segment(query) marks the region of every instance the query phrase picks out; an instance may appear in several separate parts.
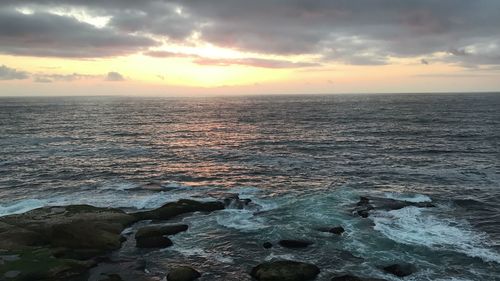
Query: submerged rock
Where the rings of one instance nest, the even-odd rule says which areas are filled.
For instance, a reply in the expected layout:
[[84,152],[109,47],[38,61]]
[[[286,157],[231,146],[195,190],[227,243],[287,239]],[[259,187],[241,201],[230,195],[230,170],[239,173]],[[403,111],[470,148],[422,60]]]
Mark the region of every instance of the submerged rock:
[[356,276],[350,275],[343,275],[341,276],[334,277],[330,280],[333,281],[386,281],[382,279],[366,278],[361,278]]
[[168,273],[167,278],[168,281],[192,281],[202,276],[199,272],[192,268],[187,266],[180,266],[175,268],[174,268]]
[[305,248],[313,244],[313,242],[302,240],[280,240],[279,243],[282,247],[291,248]]
[[388,273],[390,273],[396,276],[400,277],[404,277],[412,274],[418,270],[413,265],[409,264],[394,264],[387,266],[383,267],[383,270]]
[[273,246],[273,244],[269,242],[265,242],[263,245],[264,248],[267,249],[274,247]]
[[333,234],[342,235],[345,231],[345,229],[341,226],[335,226],[330,228],[326,227],[318,228],[319,231],[324,232],[328,232]]
[[250,275],[260,281],[299,281],[312,280],[320,273],[320,269],[316,266],[312,264],[305,263],[292,261],[276,261],[270,262],[263,263],[253,268]]

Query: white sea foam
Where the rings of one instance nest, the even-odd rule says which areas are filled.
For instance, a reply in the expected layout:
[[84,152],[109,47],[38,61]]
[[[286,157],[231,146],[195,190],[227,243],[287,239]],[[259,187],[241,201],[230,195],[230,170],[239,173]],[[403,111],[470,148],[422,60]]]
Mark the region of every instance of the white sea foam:
[[23,213],[38,208],[48,206],[61,206],[77,204],[86,204],[98,207],[133,208],[134,209],[146,209],[157,208],[168,202],[176,201],[180,199],[193,198],[194,193],[188,192],[159,192],[141,193],[129,192],[125,190],[120,191],[112,190],[86,190],[69,194],[63,194],[49,198],[33,199],[28,199],[22,200],[9,204],[0,204],[0,216]]
[[201,257],[209,259],[213,259],[218,261],[222,263],[231,264],[235,263],[234,262],[233,258],[229,256],[224,255],[220,253],[213,253],[205,250],[201,248],[194,247],[192,248],[187,248],[175,247],[171,249],[175,251],[176,251],[185,256],[194,256]]
[[216,219],[218,224],[225,227],[239,230],[244,231],[254,231],[260,229],[262,229],[266,227],[264,218],[259,217],[254,215],[253,211],[244,209],[225,209],[225,210],[218,212]]
[[0,216],[4,216],[12,214],[17,214],[26,212],[31,210],[34,209],[42,207],[46,204],[43,200],[33,199],[26,199],[28,200],[24,200],[16,202],[12,204],[6,204],[0,205]]
[[477,257],[485,260],[483,261],[500,263],[500,255],[488,247],[487,235],[473,231],[466,222],[460,222],[450,219],[445,219],[439,218],[420,208],[414,207],[407,207],[398,210],[394,210],[386,212],[382,211],[376,212],[371,217],[375,224],[374,229],[381,232],[387,237],[399,243],[414,245],[419,245],[442,250],[444,249],[459,252],[467,255],[471,257]]
[[265,261],[280,260],[295,260],[295,256],[291,254],[278,254],[270,253],[265,259]]
[[432,201],[430,197],[426,195],[420,194],[406,194],[390,193],[386,193],[385,196],[386,198],[416,203],[430,202]]

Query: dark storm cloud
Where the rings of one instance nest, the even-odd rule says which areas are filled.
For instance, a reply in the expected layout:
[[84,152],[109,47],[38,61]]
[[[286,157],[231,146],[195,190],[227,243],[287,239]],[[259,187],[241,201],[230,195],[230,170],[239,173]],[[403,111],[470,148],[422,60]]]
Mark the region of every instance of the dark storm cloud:
[[[160,40],[180,42],[195,37],[215,45],[259,53],[284,55],[293,54],[313,54],[321,56],[323,61],[334,61],[355,64],[386,64],[391,57],[402,57],[427,56],[438,51],[447,54],[445,61],[464,65],[487,64],[499,64],[500,12],[500,0],[361,0],[318,0],[314,1],[298,0],[287,1],[277,0],[183,0],[110,1],[84,0],[30,0],[22,1],[4,0],[0,6],[7,10],[20,5],[31,6],[34,10],[47,9],[51,7],[84,9],[91,14],[111,18],[106,28],[98,29],[67,18],[65,28],[46,25],[43,31],[52,36],[52,42],[61,43],[61,47],[69,44],[69,56],[79,56],[72,39],[79,43],[92,42],[98,46],[80,52],[113,55],[133,52],[140,48],[155,44],[143,36],[153,35]],[[10,46],[4,47],[6,29],[2,26],[0,46],[3,52],[16,53],[49,53],[47,44],[28,48],[24,37],[17,33],[12,33]],[[10,29],[15,32],[14,23],[19,23],[27,29],[35,27],[28,25],[28,16],[17,15],[11,22]],[[69,29],[73,30],[73,34],[59,37],[54,35],[53,28],[64,34]],[[470,55],[464,56],[450,50],[464,51]],[[43,16],[49,17],[45,14],[34,14],[30,20]],[[132,44],[124,44],[130,40]]]
[[10,68],[4,65],[0,65],[0,80],[21,80],[28,79],[30,74],[24,71],[20,71],[13,68]]

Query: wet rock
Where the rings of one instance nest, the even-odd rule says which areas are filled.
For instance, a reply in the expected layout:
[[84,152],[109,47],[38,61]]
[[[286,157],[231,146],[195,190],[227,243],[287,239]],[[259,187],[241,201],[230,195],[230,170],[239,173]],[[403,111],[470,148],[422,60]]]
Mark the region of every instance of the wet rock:
[[269,242],[265,242],[263,245],[264,248],[267,249],[274,247],[273,246],[273,244]]
[[369,216],[369,210],[358,210],[357,213],[360,217],[364,218],[368,218]]
[[60,259],[53,256],[49,249],[43,249],[31,250],[27,250],[15,252],[19,259],[7,261],[0,265],[0,280],[18,281],[37,280],[42,280],[61,281],[82,274],[95,264],[91,261],[80,261],[68,259]]
[[[146,219],[169,219],[181,214],[200,211],[208,212],[225,208],[223,202],[199,202],[191,200],[179,200],[150,211],[128,214],[121,210],[109,208],[100,208],[87,205],[77,205],[58,207],[46,207],[37,209],[21,214],[0,217],[0,251],[7,256],[16,255],[17,260],[0,259],[0,279],[4,278],[6,273],[9,277],[16,272],[16,276],[9,279],[13,281],[22,280],[66,280],[86,272],[90,267],[94,266],[99,258],[119,248],[124,240],[121,234],[126,227],[139,220]],[[138,246],[149,247],[166,247],[172,243],[168,238],[161,236],[152,236],[142,241],[138,241]],[[178,226],[174,228],[162,229],[162,233],[174,233],[185,230],[185,226]]]
[[192,200],[182,199],[180,201],[168,203],[157,209],[141,212],[135,213],[134,216],[139,220],[167,220],[175,217],[179,215],[188,213],[197,212],[210,212],[224,209],[224,203],[215,201],[216,202],[200,202]]
[[140,228],[137,232],[135,236],[137,238],[168,235],[174,235],[187,230],[189,226],[184,224],[180,224],[178,225],[154,226],[151,226]]
[[163,248],[168,247],[173,245],[171,240],[164,236],[169,235],[174,235],[180,232],[186,231],[188,229],[188,225],[181,224],[179,225],[156,226],[144,227],[138,230],[135,236],[136,242],[136,246],[139,248]]
[[173,245],[172,241],[168,238],[164,236],[149,236],[144,237],[136,237],[136,246],[139,248],[162,248],[169,247]]
[[119,248],[121,244],[120,237],[121,231],[127,226],[137,220],[132,216],[118,209],[101,208],[85,205],[75,205],[64,207],[48,207],[36,209],[26,213],[18,215],[13,215],[0,218],[0,249],[11,250],[25,249],[36,246],[44,246],[54,248],[58,247],[72,249],[92,249],[98,252],[104,252]]
[[412,274],[417,271],[416,270],[416,269],[413,265],[409,264],[395,264],[383,267],[383,270],[388,273],[390,273],[396,276],[400,277],[404,277]]
[[342,226],[335,226],[330,228],[326,227],[318,228],[319,231],[323,232],[327,232],[339,235],[343,235],[341,234],[346,231],[344,229]]
[[269,262],[263,263],[253,268],[251,272],[251,276],[260,281],[299,281],[312,280],[320,273],[320,269],[316,266],[312,264],[298,262],[292,261],[275,261],[273,262]]
[[170,281],[191,281],[196,279],[200,277],[201,275],[199,272],[192,268],[187,266],[181,266],[171,269],[167,276],[167,280]]
[[403,201],[387,198],[371,197],[373,198],[364,197],[362,196],[356,206],[354,210],[355,213],[364,218],[368,218],[370,210],[382,210],[387,211],[396,210],[411,206],[422,208],[428,208],[435,207],[435,205],[429,202],[413,202]]
[[343,275],[341,276],[334,277],[330,280],[333,281],[386,281],[382,279],[366,278],[361,278],[356,276],[350,275]]
[[349,275],[344,275],[340,276],[334,277],[330,280],[333,281],[364,281],[364,280],[355,276]]
[[257,206],[254,204],[252,204],[252,200],[247,198],[245,199],[241,199],[238,194],[230,193],[225,196],[223,200],[225,207],[231,209],[243,209],[248,207],[252,208]]
[[105,275],[100,277],[98,281],[121,281],[123,280],[120,275],[116,274],[111,274],[109,275]]
[[313,242],[302,240],[280,240],[279,243],[282,247],[291,248],[305,248],[313,244]]

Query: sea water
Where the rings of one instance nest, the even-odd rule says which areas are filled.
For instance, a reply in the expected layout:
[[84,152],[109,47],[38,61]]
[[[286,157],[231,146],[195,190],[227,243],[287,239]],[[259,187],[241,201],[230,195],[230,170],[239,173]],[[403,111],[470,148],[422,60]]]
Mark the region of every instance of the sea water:
[[[43,206],[78,204],[123,208],[128,211],[156,208],[167,202],[185,198],[207,201],[221,198],[228,192],[253,200],[253,206],[241,209],[231,208],[210,214],[199,214],[182,218],[190,227],[189,231],[173,236],[174,247],[140,254],[148,261],[148,272],[163,272],[172,264],[190,264],[204,272],[202,280],[248,280],[251,267],[265,260],[290,259],[314,263],[323,270],[317,280],[329,280],[334,274],[351,273],[361,276],[400,280],[381,271],[380,267],[388,264],[406,262],[416,266],[418,271],[403,280],[500,280],[500,94],[407,94],[403,95],[339,95],[184,98],[154,98],[134,97],[0,98],[0,216],[19,213]],[[359,196],[387,198],[408,202],[425,202],[435,204],[434,208],[405,207],[397,210],[375,210],[366,220],[352,213]],[[315,243],[305,250],[293,250],[276,247],[263,249],[262,242],[276,243],[279,239],[306,239]],[[317,228],[342,225],[347,231],[340,237],[321,232]],[[127,258],[138,254],[133,247],[126,247],[117,254]]]

